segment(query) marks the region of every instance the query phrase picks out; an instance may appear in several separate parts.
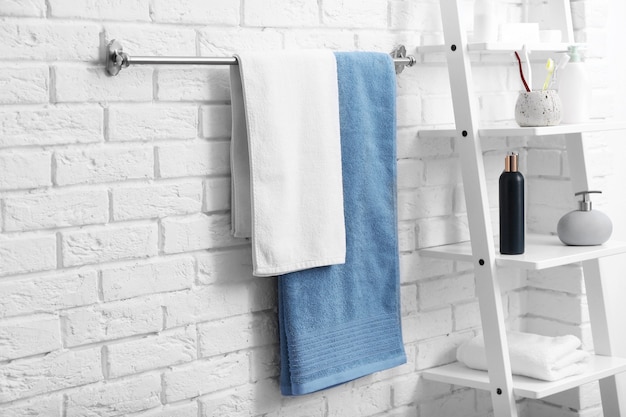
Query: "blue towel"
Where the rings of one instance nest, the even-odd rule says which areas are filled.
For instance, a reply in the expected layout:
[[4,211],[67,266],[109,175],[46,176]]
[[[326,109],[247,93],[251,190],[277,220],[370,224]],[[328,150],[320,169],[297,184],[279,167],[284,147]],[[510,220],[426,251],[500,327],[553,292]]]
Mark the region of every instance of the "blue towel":
[[290,273],[279,277],[279,319],[281,366],[280,384],[283,395],[307,394],[405,363],[406,359],[401,333],[399,291],[399,271],[396,210],[395,77],[393,62],[388,55],[380,53],[351,52],[336,54],[338,78],[345,222],[346,226],[346,263]]

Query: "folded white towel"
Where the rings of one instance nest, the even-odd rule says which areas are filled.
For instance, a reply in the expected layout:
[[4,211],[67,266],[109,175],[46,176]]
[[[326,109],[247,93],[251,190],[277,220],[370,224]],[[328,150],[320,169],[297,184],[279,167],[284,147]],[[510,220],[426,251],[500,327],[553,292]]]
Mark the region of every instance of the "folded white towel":
[[238,54],[239,66],[231,67],[231,96],[233,119],[231,155],[232,185],[232,218],[233,234],[237,237],[252,237],[253,273],[257,276],[271,276],[321,266],[345,263],[345,238],[337,77],[335,56],[331,51],[304,50],[300,51],[249,52]]
[[[581,340],[572,335],[549,337],[535,334],[511,331],[507,333],[509,351],[512,373],[518,375],[522,375],[543,380],[553,381],[584,372],[588,366],[588,360],[591,356],[588,352],[578,349],[581,345]],[[460,345],[457,351],[457,360],[474,369],[487,370],[487,361],[483,336],[480,334]]]

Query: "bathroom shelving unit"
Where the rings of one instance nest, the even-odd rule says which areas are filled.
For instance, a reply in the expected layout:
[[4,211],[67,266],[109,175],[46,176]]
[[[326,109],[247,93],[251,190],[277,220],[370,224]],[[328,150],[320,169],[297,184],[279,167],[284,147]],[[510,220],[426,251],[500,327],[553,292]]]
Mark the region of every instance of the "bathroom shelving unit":
[[[421,250],[423,255],[453,260],[473,262],[475,269],[476,287],[489,366],[488,372],[471,370],[458,362],[424,371],[422,376],[431,380],[490,391],[495,417],[517,417],[515,396],[538,399],[596,380],[600,381],[603,409],[605,416],[626,416],[626,394],[618,392],[616,374],[626,371],[626,359],[613,356],[610,329],[604,298],[605,282],[601,273],[601,257],[626,253],[626,242],[609,242],[601,246],[579,247],[566,247],[554,236],[527,236],[526,250],[524,255],[499,255],[495,244],[492,230],[480,138],[543,135],[564,135],[566,141],[572,181],[574,190],[589,189],[589,174],[586,168],[583,133],[620,129],[626,129],[626,123],[591,123],[529,128],[521,128],[514,125],[478,127],[478,112],[475,106],[470,55],[477,53],[512,54],[513,50],[521,49],[521,45],[489,43],[468,44],[461,22],[461,0],[440,0],[445,45],[424,46],[417,49],[422,54],[444,52],[447,60],[455,118],[455,128],[419,131],[420,137],[456,137],[460,156],[471,241]],[[513,267],[530,270],[548,268],[582,261],[592,330],[595,354],[588,371],[584,374],[550,382],[512,375],[508,350],[498,275],[498,267]],[[562,30],[566,44],[532,45],[531,50],[546,52],[563,52],[573,40],[569,0],[548,0],[550,9],[563,15],[556,27]]]

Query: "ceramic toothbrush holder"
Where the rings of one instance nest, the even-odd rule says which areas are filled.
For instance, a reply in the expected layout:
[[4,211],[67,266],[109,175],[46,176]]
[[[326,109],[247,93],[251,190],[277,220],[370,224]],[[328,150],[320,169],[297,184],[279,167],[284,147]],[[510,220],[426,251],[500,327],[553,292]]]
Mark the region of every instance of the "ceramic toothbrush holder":
[[520,127],[528,127],[551,126],[558,125],[561,120],[561,111],[562,105],[558,94],[556,90],[538,90],[529,92],[521,91],[518,97],[515,108],[515,120]]

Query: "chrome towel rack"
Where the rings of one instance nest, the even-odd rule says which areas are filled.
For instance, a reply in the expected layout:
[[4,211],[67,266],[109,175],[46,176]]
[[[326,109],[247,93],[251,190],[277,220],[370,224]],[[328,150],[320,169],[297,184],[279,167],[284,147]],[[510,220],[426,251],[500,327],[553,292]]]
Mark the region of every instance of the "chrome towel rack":
[[[122,45],[118,40],[113,40],[107,45],[105,69],[108,75],[115,76],[120,72],[122,68],[126,68],[131,65],[238,65],[237,57],[199,57],[143,56],[132,56],[123,51]],[[406,55],[406,49],[402,44],[393,50],[390,54],[393,58],[397,74],[401,73],[405,67],[412,67],[416,62],[415,56]]]

